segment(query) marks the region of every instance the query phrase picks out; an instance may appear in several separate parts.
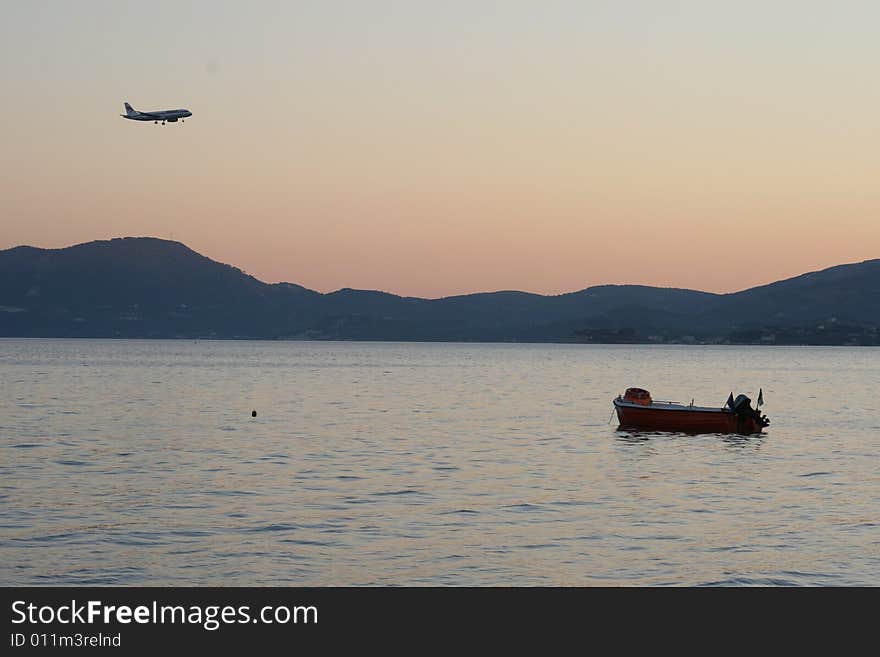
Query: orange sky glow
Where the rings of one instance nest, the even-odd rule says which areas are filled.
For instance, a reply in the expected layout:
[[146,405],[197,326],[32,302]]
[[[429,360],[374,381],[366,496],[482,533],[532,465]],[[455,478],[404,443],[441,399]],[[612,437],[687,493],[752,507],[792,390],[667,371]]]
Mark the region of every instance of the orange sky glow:
[[[6,98],[25,111],[8,117],[0,161],[0,249],[25,244],[50,248],[132,234],[179,240],[207,256],[239,267],[267,282],[289,281],[324,292],[348,286],[427,298],[508,288],[553,295],[604,283],[634,283],[730,292],[842,263],[880,257],[880,91],[873,81],[880,48],[876,35],[880,6],[862,2],[821,3],[391,2],[199,3],[153,8],[94,2],[46,12],[30,3],[18,3],[0,28],[0,69]],[[187,107],[195,114],[184,124],[160,126],[121,119],[123,100],[142,110]]]

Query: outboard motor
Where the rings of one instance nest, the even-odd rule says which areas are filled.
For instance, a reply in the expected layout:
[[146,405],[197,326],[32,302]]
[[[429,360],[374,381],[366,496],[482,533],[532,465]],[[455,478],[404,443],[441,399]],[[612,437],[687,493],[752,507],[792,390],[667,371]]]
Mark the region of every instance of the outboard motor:
[[751,402],[750,398],[744,394],[738,394],[733,403],[732,410],[739,414],[743,414],[747,411],[752,411],[751,406],[750,407]]
[[734,400],[731,409],[741,418],[753,418],[759,427],[765,427],[769,425],[770,421],[768,417],[762,414],[757,410],[752,408],[750,398],[744,394],[739,394]]

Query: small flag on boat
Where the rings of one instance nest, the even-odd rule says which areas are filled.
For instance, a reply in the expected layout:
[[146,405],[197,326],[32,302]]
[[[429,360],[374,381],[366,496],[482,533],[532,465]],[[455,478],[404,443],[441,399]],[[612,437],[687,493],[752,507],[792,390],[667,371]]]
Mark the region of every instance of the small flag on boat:
[[759,407],[764,403],[763,398],[763,394],[762,389],[763,388],[759,389],[759,395],[756,403],[757,407]]
[[728,399],[726,403],[726,406],[730,408],[732,410],[734,407],[734,399],[731,391]]

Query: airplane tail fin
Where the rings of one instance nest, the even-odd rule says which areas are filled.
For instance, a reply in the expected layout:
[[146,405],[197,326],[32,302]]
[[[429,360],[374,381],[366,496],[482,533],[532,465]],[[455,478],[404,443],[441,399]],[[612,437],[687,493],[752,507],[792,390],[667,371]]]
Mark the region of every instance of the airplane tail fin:
[[133,109],[129,103],[128,102],[124,102],[124,106],[126,110],[126,114],[130,116],[138,113],[137,112],[137,111]]

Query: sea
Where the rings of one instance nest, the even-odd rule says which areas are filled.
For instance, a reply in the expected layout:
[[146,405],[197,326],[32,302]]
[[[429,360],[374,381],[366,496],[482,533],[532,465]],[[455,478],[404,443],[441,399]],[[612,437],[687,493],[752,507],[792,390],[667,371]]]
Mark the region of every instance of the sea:
[[[865,347],[676,346],[268,341],[2,339],[0,348],[0,585],[238,586],[879,586],[880,572],[880,349]],[[612,399],[629,387],[647,388],[656,399],[722,407],[731,392],[763,397],[771,424],[760,436],[621,432],[612,413]]]

